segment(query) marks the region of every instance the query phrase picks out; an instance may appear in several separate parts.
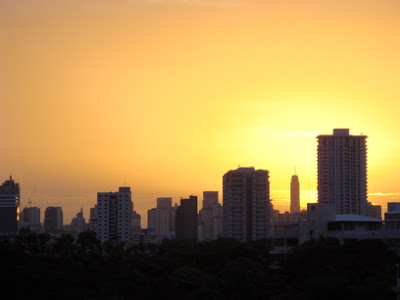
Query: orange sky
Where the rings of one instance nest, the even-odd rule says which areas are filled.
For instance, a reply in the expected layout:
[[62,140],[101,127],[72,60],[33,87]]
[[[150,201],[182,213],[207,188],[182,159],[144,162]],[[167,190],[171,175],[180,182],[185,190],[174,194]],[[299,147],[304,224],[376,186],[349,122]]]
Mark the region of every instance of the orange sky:
[[[399,172],[400,168],[400,55],[400,4],[399,0],[329,1],[295,0],[291,1],[191,0],[57,0],[0,0],[0,120],[2,144],[0,148],[0,181],[6,180],[11,172],[22,188],[22,206],[26,205],[31,193],[33,205],[41,207],[61,205],[64,211],[67,224],[82,206],[88,219],[88,209],[96,204],[96,192],[115,191],[122,185],[132,186],[134,206],[145,221],[147,209],[155,206],[157,197],[173,197],[175,202],[192,194],[201,196],[203,190],[218,190],[222,199],[222,174],[240,165],[269,170],[272,195],[276,209],[288,209],[281,192],[289,189],[290,178],[296,165],[302,190],[316,190],[316,135],[331,134],[333,128],[349,128],[352,134],[366,134],[368,138],[368,173],[370,200],[383,205],[388,201],[400,200]],[[303,205],[310,199],[315,201],[315,193],[302,193]]]

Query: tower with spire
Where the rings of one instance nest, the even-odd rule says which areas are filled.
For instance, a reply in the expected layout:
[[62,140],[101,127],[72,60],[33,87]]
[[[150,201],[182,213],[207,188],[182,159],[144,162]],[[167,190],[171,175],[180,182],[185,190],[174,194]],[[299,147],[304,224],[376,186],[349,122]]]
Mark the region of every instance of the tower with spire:
[[293,177],[292,175],[290,186],[290,213],[292,213],[292,214],[300,211],[300,188],[299,179],[297,175],[296,174],[296,167],[295,170]]

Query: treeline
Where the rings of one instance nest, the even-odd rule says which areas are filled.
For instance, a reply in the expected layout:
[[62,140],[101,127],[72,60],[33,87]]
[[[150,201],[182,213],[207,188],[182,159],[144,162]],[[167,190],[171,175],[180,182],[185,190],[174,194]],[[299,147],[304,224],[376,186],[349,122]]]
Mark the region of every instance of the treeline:
[[188,241],[167,240],[159,245],[153,245],[129,247],[117,242],[111,242],[101,245],[94,233],[88,232],[81,233],[77,238],[67,234],[54,239],[50,235],[22,232],[14,240],[4,239],[0,241],[0,295],[2,299],[20,299],[28,297],[36,297],[44,299],[257,299],[392,299],[396,297],[391,287],[396,283],[396,268],[399,258],[391,252],[383,242],[376,240],[364,240],[341,246],[334,240],[315,240],[296,248],[291,254],[279,256],[268,254],[271,247],[269,239],[245,244],[229,239],[222,239],[205,243],[195,243]]

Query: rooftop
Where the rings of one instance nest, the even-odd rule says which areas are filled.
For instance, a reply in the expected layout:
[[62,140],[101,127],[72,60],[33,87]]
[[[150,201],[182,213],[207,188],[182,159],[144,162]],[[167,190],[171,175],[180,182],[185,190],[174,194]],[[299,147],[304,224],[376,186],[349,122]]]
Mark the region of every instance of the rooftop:
[[383,222],[381,221],[383,220],[379,219],[365,216],[353,214],[337,214],[334,219],[330,220],[330,222]]

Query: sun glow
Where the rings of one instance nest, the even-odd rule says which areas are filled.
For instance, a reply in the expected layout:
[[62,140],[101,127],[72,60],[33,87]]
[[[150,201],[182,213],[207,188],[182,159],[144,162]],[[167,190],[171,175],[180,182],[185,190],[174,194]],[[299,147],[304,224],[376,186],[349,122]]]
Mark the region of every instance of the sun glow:
[[[82,202],[87,203],[86,210],[96,202],[96,192],[113,190],[120,185],[131,185],[135,204],[143,217],[159,196],[172,196],[174,201],[191,194],[201,195],[203,190],[221,190],[222,175],[238,165],[270,170],[271,191],[287,190],[295,165],[303,190],[316,191],[316,134],[331,134],[333,128],[349,128],[352,134],[363,133],[368,136],[368,184],[370,192],[399,193],[398,176],[400,153],[398,112],[400,108],[399,89],[400,20],[398,16],[398,1],[390,0],[362,2],[357,0],[313,3],[309,1],[282,1],[275,3],[249,0],[233,6],[199,5],[204,1],[150,3],[146,1],[80,2],[39,0],[35,1],[5,1],[0,10],[0,35],[4,45],[0,59],[0,77],[2,106],[0,121],[3,142],[0,170],[20,175],[22,190],[21,205],[26,204],[27,196],[36,184],[42,189],[43,205],[62,204],[72,208],[66,214],[66,221],[74,215]],[[302,198],[302,206],[316,198],[311,192]]]

